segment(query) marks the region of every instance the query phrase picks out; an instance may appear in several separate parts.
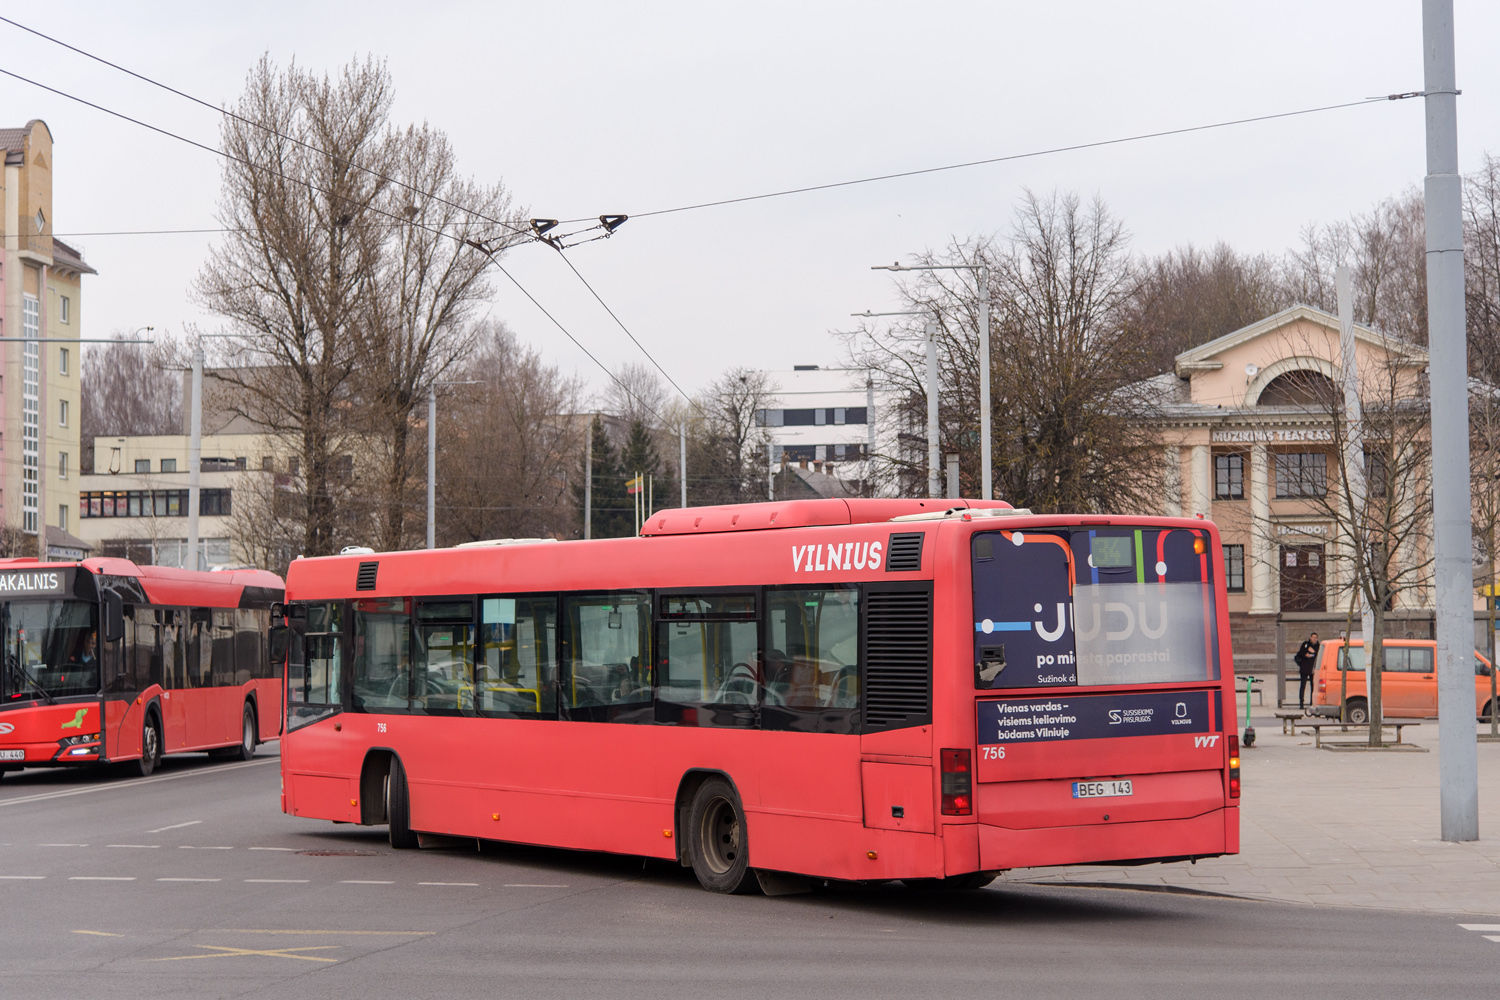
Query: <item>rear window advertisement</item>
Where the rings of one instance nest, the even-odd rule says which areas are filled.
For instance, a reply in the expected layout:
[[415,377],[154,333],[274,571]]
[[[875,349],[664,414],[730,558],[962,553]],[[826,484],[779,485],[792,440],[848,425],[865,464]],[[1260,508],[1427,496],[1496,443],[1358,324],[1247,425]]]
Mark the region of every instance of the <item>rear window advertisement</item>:
[[1213,681],[1219,677],[1212,569],[1207,532],[1192,529],[1116,528],[1019,532],[1003,531],[975,534],[972,543],[974,594],[974,664],[976,689],[993,689]]

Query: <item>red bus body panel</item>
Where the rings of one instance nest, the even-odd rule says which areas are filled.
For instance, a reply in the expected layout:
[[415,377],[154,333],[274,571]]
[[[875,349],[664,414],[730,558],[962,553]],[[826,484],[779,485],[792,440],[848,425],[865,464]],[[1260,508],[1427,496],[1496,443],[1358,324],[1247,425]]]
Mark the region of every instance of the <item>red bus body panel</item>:
[[[773,503],[653,514],[639,538],[298,560],[289,570],[287,601],[502,593],[599,592],[643,588],[792,586],[911,580],[933,582],[932,724],[853,735],[590,722],[342,712],[289,731],[282,744],[283,809],[299,816],[360,823],[360,777],[367,753],[376,748],[398,755],[410,787],[410,828],[424,832],[663,858],[678,858],[676,800],[685,774],[706,770],[729,775],[744,804],[751,866],[833,879],[916,878],[1016,867],[1224,854],[1238,850],[1238,812],[1227,792],[1228,749],[1222,716],[1212,745],[1197,745],[1190,734],[1032,746],[1004,773],[983,766],[976,748],[976,701],[996,693],[974,691],[972,589],[968,539],[975,531],[1079,525],[1081,518],[1064,516],[889,522],[885,519],[934,501],[882,501],[878,512],[855,501],[807,501],[825,506],[782,516],[801,527],[773,527]],[[925,533],[920,572],[832,568],[843,546],[885,545],[894,533]],[[937,750],[943,746],[976,750],[973,815],[941,816]],[[1223,580],[1215,571],[1220,680],[1206,684],[1130,686],[1123,691],[1205,689],[1232,705],[1232,665]],[[1101,775],[1133,778],[1139,790],[1131,800],[1074,800],[1069,781]],[[1118,517],[1113,526],[1187,527],[1206,533],[1215,567],[1222,565],[1217,529],[1208,521]],[[360,562],[379,562],[375,588],[354,591]],[[808,546],[818,546],[822,568],[807,572]],[[760,531],[730,522],[737,510]]]

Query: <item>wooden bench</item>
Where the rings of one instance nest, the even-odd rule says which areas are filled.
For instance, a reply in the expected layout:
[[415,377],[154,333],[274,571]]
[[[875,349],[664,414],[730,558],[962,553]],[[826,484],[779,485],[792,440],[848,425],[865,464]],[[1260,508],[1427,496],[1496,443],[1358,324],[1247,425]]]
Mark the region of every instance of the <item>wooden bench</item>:
[[[1311,722],[1300,722],[1295,724],[1311,731],[1315,738],[1315,748],[1321,748],[1322,729],[1337,727],[1342,731],[1347,732],[1352,728],[1358,730],[1368,730],[1368,724],[1358,725],[1331,720]],[[1391,728],[1395,730],[1397,745],[1402,743],[1402,730],[1408,727],[1421,725],[1421,722],[1405,721],[1386,721],[1381,724],[1382,728]]]
[[1284,735],[1295,735],[1295,725],[1298,720],[1305,717],[1305,713],[1298,711],[1277,711],[1272,714],[1281,721]]

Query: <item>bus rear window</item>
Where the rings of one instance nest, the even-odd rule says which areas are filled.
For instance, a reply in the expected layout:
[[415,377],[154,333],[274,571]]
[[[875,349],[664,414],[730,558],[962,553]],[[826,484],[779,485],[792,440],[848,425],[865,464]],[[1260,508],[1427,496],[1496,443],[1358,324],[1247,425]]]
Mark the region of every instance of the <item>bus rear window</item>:
[[1206,682],[1219,679],[1213,569],[1207,530],[1182,528],[1100,528],[975,534],[972,544],[974,575],[975,686],[982,689]]

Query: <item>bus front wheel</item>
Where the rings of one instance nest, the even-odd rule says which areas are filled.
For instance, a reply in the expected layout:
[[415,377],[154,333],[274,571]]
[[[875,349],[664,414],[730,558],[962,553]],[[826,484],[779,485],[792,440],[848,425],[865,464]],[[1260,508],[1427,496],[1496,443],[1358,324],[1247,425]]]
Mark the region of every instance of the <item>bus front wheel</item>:
[[147,714],[142,734],[142,756],[135,764],[136,771],[142,778],[151,775],[159,763],[162,755],[161,728],[154,711]]
[[749,892],[757,883],[748,865],[748,848],[743,809],[733,786],[725,779],[714,777],[704,782],[695,793],[689,812],[688,845],[692,867],[701,885],[709,891],[731,894]]
[[410,809],[408,789],[404,771],[399,758],[392,756],[387,780],[386,807],[388,818],[389,842],[394,849],[414,849],[419,847],[418,836],[410,827]]

